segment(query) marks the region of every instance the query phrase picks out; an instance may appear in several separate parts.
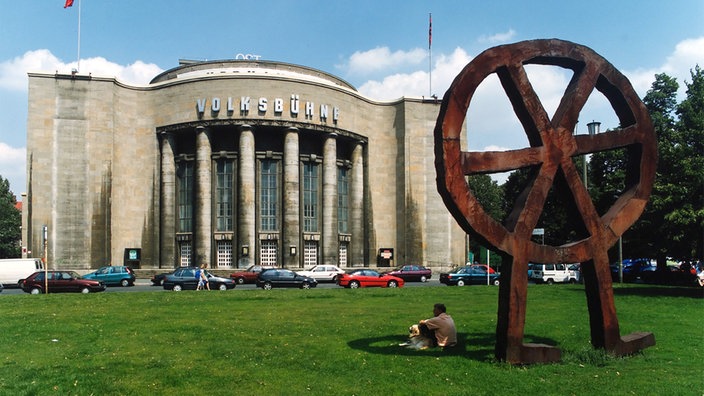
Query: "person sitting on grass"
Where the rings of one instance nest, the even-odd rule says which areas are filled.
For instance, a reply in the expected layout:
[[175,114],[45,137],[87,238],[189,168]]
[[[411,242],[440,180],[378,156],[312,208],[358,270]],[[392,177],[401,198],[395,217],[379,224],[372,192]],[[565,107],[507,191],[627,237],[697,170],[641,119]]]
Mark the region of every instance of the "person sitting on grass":
[[420,320],[419,325],[421,333],[433,340],[435,346],[441,346],[443,349],[457,345],[457,336],[455,324],[451,316],[447,314],[445,305],[440,303],[435,303],[433,311],[433,317],[428,319]]

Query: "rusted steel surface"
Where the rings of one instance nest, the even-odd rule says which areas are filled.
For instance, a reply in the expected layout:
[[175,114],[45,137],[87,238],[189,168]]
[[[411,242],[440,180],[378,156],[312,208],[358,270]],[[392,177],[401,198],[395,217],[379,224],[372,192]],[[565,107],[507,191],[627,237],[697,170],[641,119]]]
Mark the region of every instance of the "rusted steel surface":
[[[462,70],[444,96],[434,135],[438,190],[448,208],[462,228],[504,253],[496,335],[496,357],[512,363],[533,363],[560,360],[560,352],[556,348],[541,344],[523,344],[526,304],[528,262],[549,263],[581,263],[589,312],[592,345],[618,355],[632,353],[654,344],[652,333],[639,333],[621,338],[614,303],[607,251],[641,214],[650,195],[655,175],[657,159],[656,140],[649,114],[627,79],[606,60],[587,47],[556,39],[526,41],[492,48],[479,55]],[[530,147],[511,151],[461,152],[460,136],[468,108],[478,86],[492,73],[498,77],[527,136]],[[598,214],[574,164],[573,157],[625,147],[628,157],[625,190],[604,215]],[[487,214],[467,184],[466,175],[497,173],[527,167],[533,167],[532,177],[515,203],[511,214],[501,223]],[[533,243],[531,236],[542,212],[549,192],[559,174],[561,182],[557,191],[566,200],[573,200],[587,234],[586,238],[557,246]],[[554,115],[548,115],[532,86],[525,70],[526,65],[558,66],[573,71],[573,76]],[[595,89],[607,97],[623,129],[592,135],[573,135],[580,112]]]

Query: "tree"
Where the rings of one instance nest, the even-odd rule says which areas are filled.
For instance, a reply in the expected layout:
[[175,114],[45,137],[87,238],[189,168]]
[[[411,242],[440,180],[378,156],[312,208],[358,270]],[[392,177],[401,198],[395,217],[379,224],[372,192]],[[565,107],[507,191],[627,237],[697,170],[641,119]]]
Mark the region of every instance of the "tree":
[[[688,88],[685,100],[677,106],[676,96],[679,85],[675,79],[664,74],[655,75],[655,80],[643,99],[653,122],[658,144],[658,166],[651,197],[642,216],[624,236],[624,250],[627,256],[656,258],[660,267],[665,267],[668,256],[677,260],[702,259],[704,212],[703,194],[704,188],[704,77],[698,65],[692,73],[692,83],[686,83]],[[592,156],[590,176],[598,190],[593,192],[598,211],[608,206],[623,189],[624,155],[616,151],[609,153],[598,153]]]
[[9,181],[0,176],[0,258],[13,258],[20,257],[20,248],[19,243],[21,239],[21,214],[15,206],[16,200],[14,195],[10,190]]
[[[504,213],[502,205],[504,201],[504,192],[497,182],[491,179],[490,175],[473,175],[468,177],[468,184],[471,190],[488,215],[500,222],[504,218]],[[470,250],[474,253],[475,257],[479,256],[480,245],[489,248],[484,242],[472,237],[470,240]],[[494,266],[498,268],[501,259],[497,256],[491,260]]]

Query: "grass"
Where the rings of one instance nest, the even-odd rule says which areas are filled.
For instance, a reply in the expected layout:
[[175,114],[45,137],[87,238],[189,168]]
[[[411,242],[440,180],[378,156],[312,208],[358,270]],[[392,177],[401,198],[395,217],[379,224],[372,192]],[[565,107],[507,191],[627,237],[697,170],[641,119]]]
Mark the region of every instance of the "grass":
[[[0,296],[0,357],[0,394],[45,395],[259,394],[278,395],[307,394],[365,395],[374,394],[423,395],[536,395],[700,395],[704,393],[704,296],[701,289],[615,285],[616,304],[622,335],[635,331],[654,331],[657,344],[632,357],[616,358],[591,348],[585,296],[581,285],[529,285],[525,341],[547,343],[561,347],[563,362],[549,365],[513,366],[493,360],[498,288],[481,286],[386,289],[240,290],[224,292],[152,292]],[[413,351],[396,346],[405,339],[409,324],[431,315],[434,302],[444,302],[457,323],[460,346],[457,352],[447,354],[437,350]]]

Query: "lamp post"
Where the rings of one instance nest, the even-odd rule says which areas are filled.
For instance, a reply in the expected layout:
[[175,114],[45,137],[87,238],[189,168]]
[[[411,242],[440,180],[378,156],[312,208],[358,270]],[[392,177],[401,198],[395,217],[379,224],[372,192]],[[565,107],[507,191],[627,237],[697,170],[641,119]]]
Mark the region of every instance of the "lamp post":
[[[590,136],[592,136],[599,133],[600,129],[600,122],[593,121],[589,123],[587,123],[588,132]],[[583,166],[583,176],[585,188],[588,190],[587,171],[587,156],[585,153],[584,157]]]

